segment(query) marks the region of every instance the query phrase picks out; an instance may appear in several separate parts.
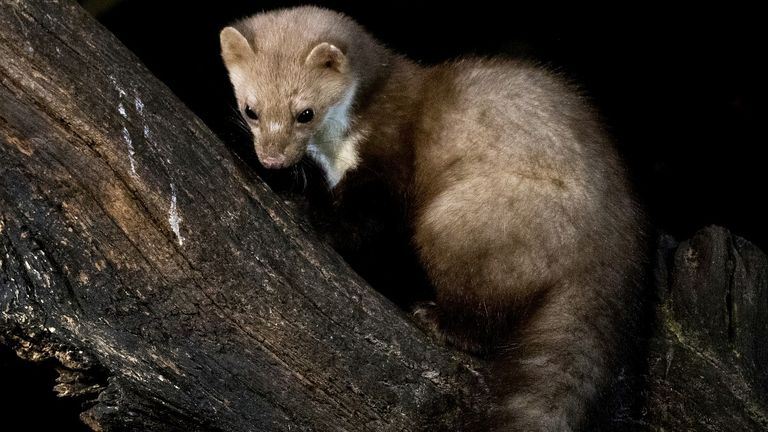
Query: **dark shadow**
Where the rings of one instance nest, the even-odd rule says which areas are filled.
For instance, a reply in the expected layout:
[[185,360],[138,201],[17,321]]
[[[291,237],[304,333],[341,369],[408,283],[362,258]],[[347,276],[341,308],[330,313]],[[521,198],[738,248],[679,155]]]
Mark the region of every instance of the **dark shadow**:
[[88,432],[92,430],[79,420],[79,413],[83,411],[82,400],[68,397],[58,398],[53,389],[57,375],[56,368],[57,362],[53,359],[40,362],[30,362],[21,359],[5,345],[0,344],[0,414],[3,419],[2,430],[13,431],[41,431],[54,429],[69,432]]

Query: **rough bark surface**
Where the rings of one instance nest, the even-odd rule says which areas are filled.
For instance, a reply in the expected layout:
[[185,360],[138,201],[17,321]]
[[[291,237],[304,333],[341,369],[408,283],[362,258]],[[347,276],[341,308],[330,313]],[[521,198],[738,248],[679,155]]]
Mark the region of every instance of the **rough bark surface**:
[[[70,1],[0,1],[0,342],[30,361],[59,362],[58,393],[92,399],[81,418],[95,430],[230,431],[263,430],[403,430],[456,429],[463,419],[483,408],[477,399],[488,391],[472,360],[431,343],[401,312],[369,288],[251,173],[160,83],[119,42]],[[707,228],[682,245],[664,237],[659,250],[655,328],[650,339],[645,385],[631,388],[644,396],[643,413],[613,415],[616,430],[768,430],[768,258],[752,244],[719,228]]]
[[3,1],[0,10],[0,325],[0,341],[31,361],[55,357],[63,366],[57,389],[61,395],[90,395],[97,399],[81,418],[96,430],[212,431],[299,430],[419,430],[461,423],[461,416],[479,409],[472,394],[483,394],[486,386],[467,358],[435,345],[391,304],[366,286],[337,256],[294,218],[264,185],[240,168],[221,142],[156,79],[121,44],[72,1]]
[[667,237],[661,240],[657,273],[659,300],[656,310],[657,328],[649,342],[647,386],[644,416],[638,424],[653,431],[753,431],[768,430],[768,257],[752,244],[720,227],[710,227],[700,231],[692,238],[679,244]]

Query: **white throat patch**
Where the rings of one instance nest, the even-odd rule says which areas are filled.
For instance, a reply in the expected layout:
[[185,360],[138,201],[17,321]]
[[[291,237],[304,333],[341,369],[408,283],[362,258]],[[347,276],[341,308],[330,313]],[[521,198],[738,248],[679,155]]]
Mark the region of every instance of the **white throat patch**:
[[308,153],[312,159],[316,161],[324,171],[327,182],[331,188],[335,187],[347,171],[356,167],[359,162],[357,147],[359,142],[364,136],[363,132],[348,133],[351,125],[350,110],[356,91],[356,84],[353,84],[339,103],[328,110],[320,130],[311,139],[308,146]]

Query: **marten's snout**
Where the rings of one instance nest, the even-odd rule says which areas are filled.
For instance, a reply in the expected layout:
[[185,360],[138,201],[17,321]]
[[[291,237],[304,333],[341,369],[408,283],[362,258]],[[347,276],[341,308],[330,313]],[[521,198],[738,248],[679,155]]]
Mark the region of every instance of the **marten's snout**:
[[259,160],[264,167],[270,169],[277,169],[284,168],[291,165],[291,161],[287,160],[290,159],[286,155],[287,148],[267,147],[260,150],[258,144],[256,147],[256,152]]
[[277,169],[289,167],[297,162],[301,159],[303,152],[303,146],[293,142],[288,137],[280,136],[269,136],[269,134],[263,134],[255,145],[255,149],[259,160],[264,167],[270,169]]
[[313,116],[306,120],[306,110],[299,114],[297,118],[290,114],[292,110],[280,105],[276,105],[272,107],[263,108],[258,116],[258,121],[251,124],[255,150],[261,163],[265,168],[274,169],[287,168],[299,162],[306,152],[308,142],[315,130],[308,123]]
[[261,162],[265,168],[272,169],[277,169],[285,167],[286,165],[285,163],[286,159],[284,155],[280,155],[275,157],[266,157],[262,159],[261,158]]

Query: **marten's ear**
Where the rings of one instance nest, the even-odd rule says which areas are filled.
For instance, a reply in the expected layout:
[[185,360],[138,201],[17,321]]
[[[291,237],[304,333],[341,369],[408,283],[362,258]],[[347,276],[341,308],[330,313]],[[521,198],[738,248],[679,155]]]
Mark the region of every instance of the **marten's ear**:
[[307,57],[305,64],[312,67],[328,68],[343,73],[347,71],[347,62],[346,57],[340,49],[333,45],[326,42],[322,42],[313,48]]
[[239,31],[232,27],[226,27],[220,32],[221,54],[227,69],[231,72],[235,69],[246,59],[253,55],[254,51],[244,36]]

